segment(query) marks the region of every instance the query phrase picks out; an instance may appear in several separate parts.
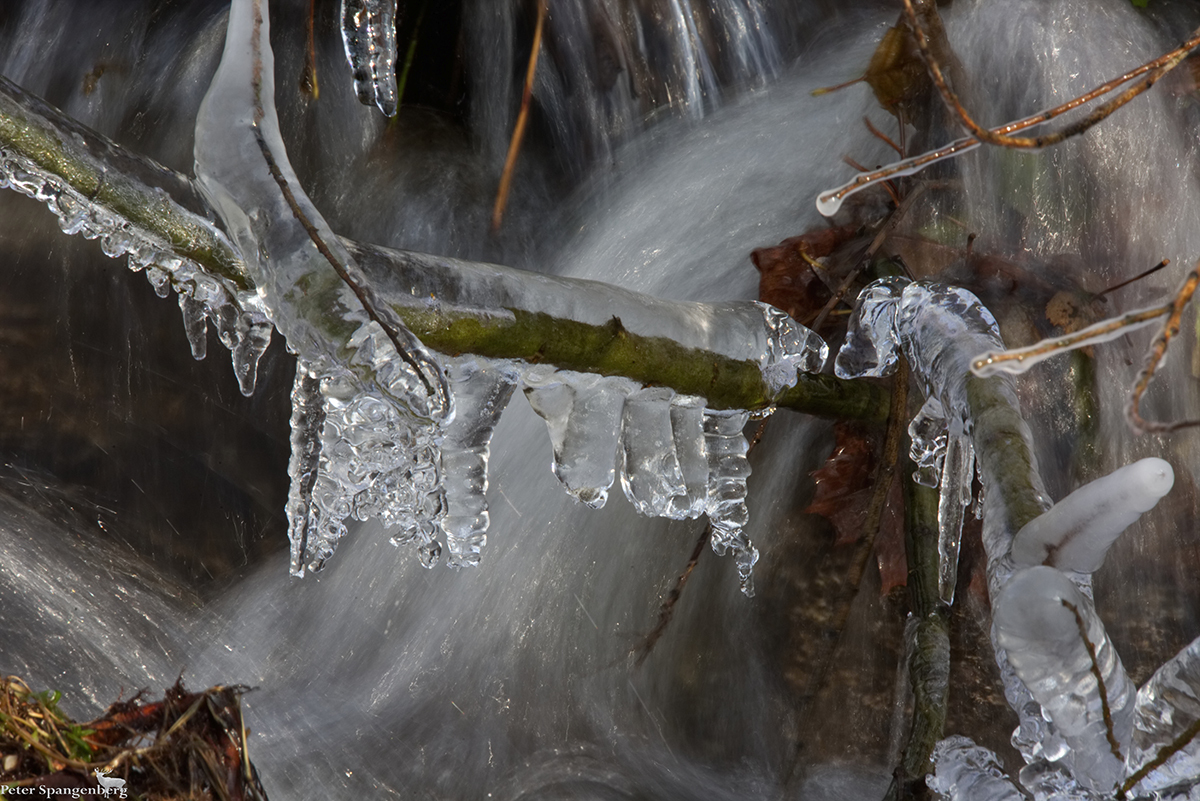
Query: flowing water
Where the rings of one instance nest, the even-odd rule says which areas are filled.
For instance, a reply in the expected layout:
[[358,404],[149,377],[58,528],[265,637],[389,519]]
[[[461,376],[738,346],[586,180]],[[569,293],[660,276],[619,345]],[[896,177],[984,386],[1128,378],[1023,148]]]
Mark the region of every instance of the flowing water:
[[[294,367],[277,340],[264,358],[255,397],[243,399],[220,347],[193,363],[176,308],[91,245],[62,235],[42,207],[8,192],[0,211],[4,487],[0,531],[0,669],[65,692],[80,717],[135,688],[241,682],[260,688],[247,697],[252,754],[272,796],[541,799],[877,798],[882,795],[904,734],[904,710],[895,704],[905,606],[902,593],[883,593],[872,568],[857,593],[847,587],[848,560],[821,519],[802,513],[831,440],[828,425],[786,412],[772,418],[751,458],[749,534],[761,551],[753,600],[741,595],[734,562],[704,553],[663,636],[640,665],[629,655],[656,623],[659,605],[686,564],[702,524],[641,519],[622,498],[595,512],[567,496],[552,475],[546,427],[518,397],[502,417],[492,444],[489,541],[480,568],[427,570],[370,522],[352,530],[324,572],[298,580],[288,576],[285,531],[288,396]],[[463,46],[468,73],[437,109],[404,106],[395,125],[355,99],[332,3],[317,3],[318,100],[300,92],[307,2],[279,3],[273,22],[282,130],[299,177],[334,229],[355,239],[606,281],[662,297],[711,301],[754,297],[757,278],[747,254],[820,223],[813,199],[852,175],[840,157],[884,164],[890,152],[860,121],[895,130],[862,85],[814,99],[810,91],[860,75],[895,10],[756,2],[551,2],[539,109],[502,233],[487,234],[491,202],[518,97],[532,20],[529,8],[477,1],[462,4],[459,31],[428,36],[447,51]],[[1173,267],[1110,298],[1106,310],[1136,309],[1165,294],[1200,253],[1194,86],[1169,81],[1079,141],[1039,154],[979,151],[962,160],[961,192],[915,211],[909,233],[977,232],[974,250],[1007,258],[1005,269],[972,272],[936,247],[929,253],[992,306],[1008,344],[1026,344],[1044,327],[1045,287],[1072,280],[1095,292],[1168,256]],[[42,1],[0,4],[0,72],[96,129],[179,170],[191,171],[192,122],[223,45],[224,4]],[[1200,632],[1195,588],[1195,435],[1135,439],[1122,428],[1122,399],[1150,333],[1096,348],[1096,425],[1078,425],[1064,387],[1081,368],[1052,364],[1020,385],[1053,497],[1144,454],[1165,457],[1176,469],[1173,493],[1119,542],[1096,581],[1097,605],[1136,684]],[[1192,8],[1163,3],[1147,18],[1121,0],[958,2],[943,12],[984,122],[997,123],[1056,103],[1165,50],[1196,24]],[[978,598],[958,599],[949,733],[967,734],[1017,764]],[[1187,416],[1198,400],[1184,341],[1147,404],[1156,416]],[[844,630],[831,623],[848,603]]]

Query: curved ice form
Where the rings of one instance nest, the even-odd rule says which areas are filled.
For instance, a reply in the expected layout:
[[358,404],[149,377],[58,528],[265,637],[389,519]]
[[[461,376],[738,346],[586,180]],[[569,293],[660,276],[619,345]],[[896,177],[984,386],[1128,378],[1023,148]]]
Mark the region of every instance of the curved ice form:
[[646,388],[631,394],[624,402],[621,440],[623,459],[621,481],[626,497],[640,514],[653,517],[666,516],[673,498],[686,495],[687,490],[677,454],[672,426],[671,403],[673,391],[661,388]]
[[1039,759],[1023,767],[1019,773],[1019,781],[1033,796],[1036,801],[1094,801],[1095,796],[1079,785],[1064,765],[1059,762],[1050,762]]
[[1055,725],[1070,751],[1062,760],[1081,785],[1096,793],[1111,793],[1124,775],[1124,763],[1132,726],[1134,689],[1091,603],[1064,574],[1054,568],[1038,566],[1015,573],[993,604],[996,638],[1022,682]]
[[[253,393],[259,359],[269,343],[271,327],[254,293],[238,291],[233,285],[206,272],[199,264],[174,254],[172,245],[82,195],[57,176],[42,170],[23,156],[0,148],[0,188],[10,188],[44,203],[55,214],[64,233],[100,240],[101,250],[112,259],[127,255],[129,268],[135,272],[143,270],[160,297],[166,297],[172,288],[178,293],[185,329],[195,358],[202,359],[206,354],[206,319],[213,321],[224,344],[230,349],[240,389],[246,396]],[[223,235],[213,226],[213,237],[224,240]]]
[[[358,385],[359,391],[375,393],[403,415],[418,415],[433,424],[452,415],[452,400],[442,370],[391,309],[379,300],[346,249],[305,194],[290,165],[279,130],[274,103],[273,59],[269,41],[269,20],[263,0],[234,0],[230,9],[224,55],[198,113],[195,142],[197,184],[235,238],[272,321],[286,339],[289,348],[321,376]],[[377,340],[376,333],[385,334],[370,358],[356,358],[354,350],[365,339]],[[356,332],[347,346],[337,346],[347,328]]]
[[964,509],[970,504],[974,465],[970,415],[966,389],[971,355],[987,348],[1003,347],[995,319],[973,294],[964,289],[927,282],[911,282],[904,278],[890,277],[873,282],[861,291],[844,343],[836,359],[836,372],[843,378],[886,375],[894,370],[901,352],[927,395],[926,403],[910,425],[911,454],[918,467],[913,477],[920,483],[941,488],[938,513],[939,595],[947,604],[953,601]]
[[967,737],[956,735],[939,741],[933,751],[934,772],[926,778],[928,787],[948,801],[1024,801],[1025,797],[1021,792],[1006,776],[1000,766],[996,755],[988,749],[977,745]]
[[750,417],[746,412],[719,413],[709,411],[704,416],[705,448],[709,466],[707,490],[706,514],[713,528],[711,547],[719,556],[731,551],[737,565],[743,593],[753,597],[752,569],[759,557],[758,551],[745,536],[743,528],[748,521],[748,511],[746,506],[747,482],[751,469],[747,458],[748,444],[742,432]]
[[526,397],[534,411],[545,420],[551,439],[554,474],[574,498],[593,508],[602,508],[607,501],[609,489],[615,481],[623,410],[626,396],[640,387],[627,379],[534,367],[523,376]]
[[492,433],[511,397],[520,375],[515,365],[469,356],[448,359],[450,381],[456,404],[456,417],[446,426],[441,448],[441,461],[444,480],[445,515],[440,522],[448,552],[447,564],[454,567],[478,565],[486,539],[489,517],[486,499],[489,449]]
[[1197,639],[1159,668],[1137,693],[1133,716],[1133,730],[1127,762],[1127,774],[1131,777],[1157,758],[1162,750],[1174,745],[1183,745],[1168,759],[1152,771],[1134,787],[1140,793],[1156,792],[1176,785],[1195,785],[1200,774],[1200,740],[1195,736],[1200,727],[1200,639]]
[[1121,468],[1076,490],[1022,528],[1015,536],[1012,547],[1012,558],[1018,565],[1027,566],[1041,564],[1082,573],[1092,573],[1099,569],[1109,548],[1119,535],[1159,501],[1173,487],[1174,475],[1171,465],[1162,459],[1151,457]]
[[353,70],[354,87],[360,101],[365,105],[375,104],[388,117],[395,116],[399,102],[395,67],[397,50],[395,24],[397,0],[342,0],[341,13],[342,36],[346,57]]

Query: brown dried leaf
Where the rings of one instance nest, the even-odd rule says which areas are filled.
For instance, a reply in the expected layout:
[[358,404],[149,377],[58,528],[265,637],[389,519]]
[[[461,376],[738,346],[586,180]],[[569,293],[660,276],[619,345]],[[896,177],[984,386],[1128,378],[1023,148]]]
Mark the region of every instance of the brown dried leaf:
[[861,427],[839,422],[835,427],[836,444],[833,452],[822,467],[812,473],[816,486],[816,494],[805,512],[823,516],[833,525],[836,534],[835,545],[850,544],[860,539],[872,491],[870,483],[873,476],[876,458],[874,444]]
[[903,22],[887,31],[873,54],[864,77],[882,108],[893,114],[899,109],[908,112],[910,106],[931,90],[932,83],[927,73],[914,37],[908,25]]
[[816,314],[832,296],[829,289],[809,261],[828,256],[839,246],[855,237],[858,229],[852,225],[818,230],[787,239],[775,246],[759,248],[751,252],[751,260],[760,273],[759,300],[778,307],[795,319],[802,322]]

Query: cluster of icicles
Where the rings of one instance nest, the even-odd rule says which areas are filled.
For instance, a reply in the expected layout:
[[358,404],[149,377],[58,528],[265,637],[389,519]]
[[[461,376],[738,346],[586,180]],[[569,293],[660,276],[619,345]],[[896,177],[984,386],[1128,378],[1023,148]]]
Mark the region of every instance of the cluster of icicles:
[[[993,641],[1008,700],[1021,719],[1012,741],[1027,763],[1017,777],[1026,792],[1039,801],[1097,801],[1114,797],[1169,799],[1195,798],[1200,771],[1200,638],[1162,666],[1139,690],[1132,685],[1094,607],[1090,580],[1118,536],[1171,489],[1175,473],[1164,459],[1147,458],[1082,487],[1014,533],[1005,529],[1003,499],[982,504],[993,613]],[[871,284],[861,293],[835,367],[841,377],[877,376],[892,372],[902,353],[926,391],[927,401],[910,426],[917,481],[939,487],[939,587],[943,602],[952,603],[963,509],[970,503],[973,474],[972,420],[967,399],[968,368],[977,355],[1004,349],[992,314],[967,290],[890,277]],[[1028,796],[1002,772],[995,754],[959,735],[938,743],[929,787],[951,801],[1017,801]],[[1009,378],[996,379],[1015,408],[1016,400]]]

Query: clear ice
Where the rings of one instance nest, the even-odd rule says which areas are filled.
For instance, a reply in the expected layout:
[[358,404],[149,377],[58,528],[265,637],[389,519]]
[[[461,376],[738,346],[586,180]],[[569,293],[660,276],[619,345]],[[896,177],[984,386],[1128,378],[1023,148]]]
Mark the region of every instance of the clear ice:
[[366,105],[374,104],[388,117],[395,116],[399,102],[396,72],[397,48],[395,22],[397,7],[397,0],[342,0],[341,11],[342,36],[346,57],[353,71],[354,88],[360,101]]
[[447,563],[454,567],[478,565],[486,539],[489,517],[486,499],[489,449],[493,431],[509,401],[519,379],[519,371],[513,363],[491,361],[470,355],[449,359],[450,383],[455,398],[456,416],[446,427],[441,449],[441,462],[444,479],[445,513],[440,522],[448,552]]
[[[259,359],[270,343],[271,325],[256,295],[251,292],[240,291],[228,281],[206,272],[196,263],[175,254],[171,245],[83,195],[57,176],[42,169],[20,154],[0,147],[0,188],[10,188],[44,203],[57,216],[63,233],[100,241],[102,251],[111,258],[128,257],[129,269],[143,271],[160,297],[166,297],[173,288],[178,294],[185,328],[194,358],[204,359],[207,349],[207,321],[212,320],[222,342],[231,351],[235,373],[241,390],[246,396],[253,393]],[[213,226],[212,236],[224,240],[223,235]]]
[[934,772],[927,777],[927,786],[948,801],[1024,801],[1025,796],[1005,775],[996,756],[992,751],[977,745],[968,738],[956,735],[944,739],[937,743],[933,752]]
[[1134,788],[1140,793],[1160,792],[1169,788],[1192,789],[1200,782],[1200,740],[1196,736],[1200,728],[1200,639],[1197,639],[1159,668],[1138,691],[1133,714],[1133,730],[1126,766],[1127,774],[1131,777],[1149,763],[1155,761],[1163,750],[1175,746],[1181,746],[1161,764],[1142,779]]

